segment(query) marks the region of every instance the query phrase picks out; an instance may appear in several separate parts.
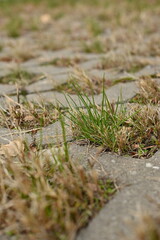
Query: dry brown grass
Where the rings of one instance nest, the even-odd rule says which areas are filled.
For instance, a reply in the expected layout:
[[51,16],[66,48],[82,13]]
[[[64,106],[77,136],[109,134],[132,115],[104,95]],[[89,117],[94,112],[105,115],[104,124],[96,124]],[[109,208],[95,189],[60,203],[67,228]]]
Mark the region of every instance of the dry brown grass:
[[52,105],[45,105],[41,103],[37,104],[30,102],[25,102],[22,104],[18,103],[7,97],[6,100],[6,107],[5,109],[1,108],[0,111],[0,126],[2,126],[8,128],[30,129],[39,127],[43,127],[48,125],[56,121],[59,117],[59,111]]
[[140,70],[144,67],[152,63],[151,60],[150,60],[146,58],[138,58],[134,57],[127,53],[128,52],[122,51],[124,52],[111,52],[108,56],[108,57],[103,58],[101,62],[97,67],[99,68],[97,69],[104,69],[102,70],[114,68],[119,70],[122,71],[127,71],[132,73],[136,72]]
[[69,57],[57,58],[56,58],[50,61],[42,63],[42,65],[53,65],[59,67],[73,67],[80,63],[84,62],[85,60],[83,58],[77,56],[70,58]]
[[132,102],[136,102],[144,104],[150,103],[153,104],[158,104],[160,101],[160,86],[159,82],[154,79],[150,77],[143,77],[138,81],[138,85],[140,90],[139,94],[138,94],[130,101]]
[[103,86],[103,84],[106,89],[114,84],[112,81],[106,79],[90,76],[83,70],[79,68],[74,68],[72,75],[71,73],[70,75],[67,83],[62,84],[56,87],[57,92],[58,91],[63,91],[72,94],[76,94],[76,90],[75,85],[78,85],[81,92],[84,93],[89,94],[87,95],[97,94],[101,93]]
[[140,240],[160,240],[160,218],[154,218],[149,215],[144,215],[142,218],[140,223],[139,224],[139,225],[136,230],[137,238],[135,239]]
[[9,74],[3,77],[0,77],[0,83],[8,84],[12,84],[12,85],[16,84],[20,87],[23,87],[36,81],[40,80],[42,75],[36,75],[25,71],[18,66],[16,62],[15,61],[12,65],[11,63],[10,70],[11,70]]
[[[50,50],[54,51],[62,49],[65,47],[66,47],[67,39],[66,41],[67,36],[63,36],[62,34],[60,35],[61,34],[56,35],[52,33],[44,33],[40,35],[38,40],[37,41],[40,48],[46,50]],[[45,42],[44,40],[45,38]]]
[[6,52],[6,56],[0,57],[0,61],[9,62],[14,62],[21,63],[27,61],[31,59],[33,59],[38,56],[37,51],[36,45],[35,47],[32,43],[32,42],[27,41],[23,39],[24,40],[20,39],[19,40],[9,41],[8,40],[8,43],[3,44],[10,49]]
[[[20,237],[17,239],[50,239],[59,240],[63,239],[70,240],[74,239],[77,230],[86,225],[90,218],[92,218],[95,214],[108,200],[115,190],[114,185],[112,182],[105,179],[99,179],[96,172],[92,170],[86,170],[75,162],[71,161],[66,154],[63,145],[60,151],[53,148],[51,150],[51,156],[45,155],[42,156],[40,152],[33,152],[29,149],[24,151],[24,144],[16,142],[16,144],[10,144],[10,149],[3,148],[3,153],[1,147],[0,152],[1,155],[0,160],[0,202],[0,226],[1,232],[10,235],[16,235]],[[14,155],[13,152],[13,145],[14,147]]]

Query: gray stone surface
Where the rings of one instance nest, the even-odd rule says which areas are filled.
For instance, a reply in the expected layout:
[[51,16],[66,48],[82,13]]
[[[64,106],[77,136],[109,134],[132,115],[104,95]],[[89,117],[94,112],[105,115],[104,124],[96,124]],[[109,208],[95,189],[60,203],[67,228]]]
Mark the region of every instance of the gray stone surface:
[[156,65],[158,66],[149,66],[145,67],[134,75],[138,76],[136,77],[147,76],[156,75],[160,73],[160,66]]
[[[63,137],[61,125],[59,121],[58,121],[54,123],[49,125],[49,126],[42,128],[36,128],[34,129],[36,133],[33,136],[32,134],[32,130],[12,130],[5,128],[1,128],[0,131],[0,144],[6,144],[18,138],[21,138],[26,140],[28,144],[30,144],[35,141],[37,144],[38,145],[43,145],[58,144],[64,141]],[[70,127],[66,127],[66,137],[67,141],[71,141],[73,139],[72,134]]]
[[78,65],[81,69],[88,70],[96,68],[100,62],[100,60],[98,59],[93,59],[79,64]]
[[38,66],[26,66],[25,69],[27,72],[35,74],[42,74],[46,75],[44,74],[53,75],[51,76],[55,75],[67,73],[68,73],[71,71],[67,68],[63,68],[51,66],[50,65],[42,66],[36,65]]
[[7,94],[5,95],[13,93],[16,91],[16,87],[12,85],[4,84],[0,84],[0,96],[4,96],[2,95]]
[[129,157],[115,155],[117,154],[105,153],[99,154],[99,149],[84,146],[80,146],[73,143],[70,147],[70,151],[73,158],[87,166],[90,162],[94,163],[94,168],[98,171],[100,176],[110,177],[116,181],[119,190],[113,198],[90,223],[87,227],[80,231],[76,239],[79,240],[98,240],[96,239],[105,240],[132,239],[137,240],[133,235],[136,229],[140,215],[145,213],[156,216],[157,212],[157,205],[150,200],[154,199],[155,202],[160,203],[159,197],[160,195],[160,150],[150,159],[136,159]]
[[33,141],[33,137],[30,135],[31,131],[27,130],[15,130],[7,129],[4,128],[0,130],[0,144],[8,144],[10,142],[15,140],[16,139],[20,138],[26,140],[28,144],[32,143]]
[[153,181],[148,180],[144,180],[134,185],[126,187],[118,192],[114,197],[100,212],[90,223],[88,227],[80,232],[79,236],[75,239],[80,240],[103,240],[132,239],[136,240],[137,239],[134,235],[137,227],[139,226],[137,222],[137,215],[144,211],[145,212],[147,211],[148,214],[156,215],[157,211],[159,211],[155,204],[149,202],[149,197],[151,197],[159,202],[160,188],[160,183],[155,184]]
[[[44,101],[53,103],[55,105],[63,105],[64,107],[68,107],[68,101],[72,104],[73,104],[74,106],[73,101],[76,102],[77,106],[80,106],[79,99],[78,101],[78,96],[73,94],[72,95],[60,93],[55,91],[50,91],[48,92],[44,92],[37,94],[28,94],[27,96],[27,100],[32,101],[38,102],[40,101],[44,102]],[[111,87],[105,91],[108,98],[110,102],[115,102],[119,99],[125,101],[133,97],[138,91],[138,89],[135,83],[136,82],[129,82],[129,83],[122,84],[124,83],[120,83],[112,87]],[[102,98],[102,94],[98,94],[100,95],[95,95],[95,100],[96,104],[101,104]],[[89,98],[92,99],[91,95]],[[66,97],[68,100],[67,102]],[[84,105],[82,104],[81,104],[82,106]],[[71,100],[70,98],[71,96]]]
[[[0,78],[4,77],[10,73],[10,72],[7,68],[3,68],[1,69],[0,67]],[[0,65],[1,67],[1,63]]]
[[[64,138],[63,140],[62,128],[61,125],[59,121],[58,121],[54,123],[44,128],[43,128],[39,131],[37,133],[34,137],[35,138],[37,143],[40,144],[44,145],[47,144],[58,144],[62,142],[63,142]],[[72,134],[70,128],[71,127],[66,127],[66,137],[67,141],[71,141],[73,139]],[[30,137],[28,134],[27,137],[28,141],[30,141]]]
[[101,70],[95,69],[93,69],[89,71],[89,74],[94,77],[96,77],[102,79],[104,78],[105,79],[112,81],[123,81],[125,78],[127,82],[127,79],[133,79],[133,80],[137,79],[137,76],[133,75],[135,74],[128,73],[124,71],[125,72],[119,72],[119,71],[115,69]]
[[53,90],[53,89],[59,85],[63,84],[63,83],[67,82],[68,78],[68,74],[62,74],[54,76],[48,75],[50,74],[45,74],[44,79],[41,80],[29,85],[26,87],[24,88],[26,89],[28,93],[35,93],[49,91]]
[[[137,86],[135,82],[129,82],[125,83],[120,83],[113,86],[109,88],[105,91],[108,98],[110,102],[115,102],[119,99],[121,101],[125,101],[135,96],[138,91],[138,90]],[[100,94],[95,96],[95,101],[97,104],[101,104],[102,98],[102,94]]]

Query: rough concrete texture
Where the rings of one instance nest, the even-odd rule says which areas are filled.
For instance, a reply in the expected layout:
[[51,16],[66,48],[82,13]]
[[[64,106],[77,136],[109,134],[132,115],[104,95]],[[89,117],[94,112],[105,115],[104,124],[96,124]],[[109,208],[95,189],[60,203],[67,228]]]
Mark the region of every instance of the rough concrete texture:
[[[86,240],[90,239],[95,240],[99,239],[104,240],[127,239],[136,239],[135,232],[137,226],[137,222],[142,214],[156,215],[159,210],[155,203],[159,203],[160,189],[160,164],[159,160],[160,156],[160,150],[150,159],[134,159],[130,157],[120,156],[115,154],[107,153],[99,154],[97,149],[90,147],[84,147],[74,144],[70,146],[71,156],[77,159],[87,166],[91,162],[95,162],[94,168],[99,171],[100,176],[104,175],[113,178],[117,184],[118,191],[113,198],[88,225],[85,229],[81,230],[76,239],[79,240]],[[153,198],[155,202],[153,202]]]

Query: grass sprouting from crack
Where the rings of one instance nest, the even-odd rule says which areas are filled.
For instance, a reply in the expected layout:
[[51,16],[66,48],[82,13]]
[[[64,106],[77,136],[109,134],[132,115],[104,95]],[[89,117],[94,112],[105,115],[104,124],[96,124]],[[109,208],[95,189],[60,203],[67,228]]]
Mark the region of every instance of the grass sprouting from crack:
[[14,84],[16,83],[20,85],[21,86],[23,86],[33,82],[36,77],[35,74],[32,74],[27,72],[20,69],[14,69],[16,70],[12,70],[12,72],[6,76],[0,78],[0,83],[2,83],[6,84],[6,83],[10,84]]
[[70,58],[65,57],[63,58],[56,58],[51,61],[45,62],[41,64],[44,65],[52,65],[60,67],[64,67],[75,66],[75,65],[80,63],[84,61],[84,59],[78,57]]
[[90,76],[83,70],[78,68],[74,68],[74,70],[72,74],[71,73],[67,82],[57,86],[55,89],[55,90],[60,91],[71,94],[76,94],[77,92],[75,86],[75,85],[79,85],[79,88],[82,93],[90,95],[95,94],[100,94],[102,91],[104,85],[105,90],[106,89],[119,83],[123,83],[130,82],[136,80],[132,77],[126,77],[118,79],[112,80],[105,78],[105,76],[101,78],[99,77],[94,76]]
[[[70,159],[68,154],[67,145],[50,149],[51,154],[48,155],[41,152],[33,151],[29,148],[25,151],[23,143],[18,141],[11,142],[8,150],[6,145],[0,148],[0,174],[1,178],[0,191],[0,216],[0,230],[9,235],[15,235],[22,239],[39,239],[37,238],[60,240],[70,240],[74,239],[77,232],[81,227],[85,226],[88,222],[103,205],[108,201],[115,191],[114,183],[109,180],[98,178],[97,173],[91,169],[86,170]],[[65,130],[62,132],[65,134]]]
[[16,38],[20,36],[21,35],[21,31],[23,23],[23,20],[19,17],[12,17],[8,22],[6,25],[6,28],[5,26],[8,35],[9,37]]
[[103,69],[103,70],[115,68],[116,69],[118,69],[122,71],[126,71],[130,73],[134,73],[139,71],[140,70],[145,67],[145,66],[150,64],[150,61],[146,59],[134,59],[131,55],[123,53],[119,54],[113,53],[111,53],[108,57],[102,58],[101,62],[98,66],[97,65],[98,69]]
[[69,77],[68,82],[57,86],[56,89],[58,91],[63,91],[72,94],[76,94],[76,92],[75,85],[79,84],[79,89],[83,92],[89,95],[95,94],[99,94],[102,90],[103,86],[104,83],[105,87],[106,88],[107,88],[113,85],[112,82],[112,81],[106,79],[100,78],[94,76],[90,76],[83,70],[75,67],[73,72]]
[[86,53],[105,53],[106,51],[104,44],[99,40],[97,40],[99,39],[95,40],[91,42],[87,43],[88,42],[83,42],[82,47],[82,51]]
[[138,105],[129,105],[129,109],[121,104],[114,104],[110,103],[106,95],[104,90],[103,90],[101,106],[97,106],[95,103],[94,97],[90,98],[86,95],[82,95],[77,87],[77,92],[79,99],[79,103],[81,107],[86,109],[79,108],[76,102],[74,102],[72,98],[68,99],[67,97],[65,98],[73,103],[70,107],[69,114],[68,116],[71,122],[73,133],[75,139],[88,140],[92,143],[96,145],[101,145],[106,151],[110,151],[115,152],[121,154],[128,154],[134,157],[150,157],[160,146],[160,122],[159,113],[158,109],[153,108],[148,105],[142,107]]

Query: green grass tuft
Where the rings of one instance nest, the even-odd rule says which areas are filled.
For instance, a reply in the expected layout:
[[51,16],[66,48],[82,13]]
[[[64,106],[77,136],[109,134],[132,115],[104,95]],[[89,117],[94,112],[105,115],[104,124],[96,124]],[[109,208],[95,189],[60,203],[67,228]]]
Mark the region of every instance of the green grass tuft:
[[[73,134],[76,139],[87,140],[92,143],[96,145],[101,145],[105,150],[115,152],[121,154],[127,154],[131,155],[135,157],[150,157],[160,146],[160,121],[157,109],[147,106],[142,107],[137,105],[131,105],[129,110],[122,104],[114,104],[110,103],[106,95],[104,89],[102,95],[102,101],[101,106],[97,106],[95,103],[94,97],[90,98],[86,95],[82,94],[77,86],[77,92],[79,99],[80,109],[77,104],[71,97],[67,98],[68,102],[70,105],[69,116],[72,126]],[[72,105],[69,103],[72,102]]]

